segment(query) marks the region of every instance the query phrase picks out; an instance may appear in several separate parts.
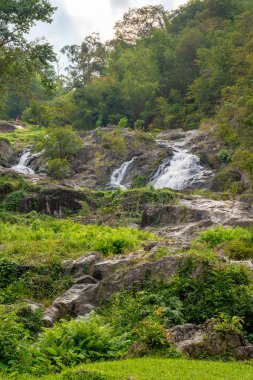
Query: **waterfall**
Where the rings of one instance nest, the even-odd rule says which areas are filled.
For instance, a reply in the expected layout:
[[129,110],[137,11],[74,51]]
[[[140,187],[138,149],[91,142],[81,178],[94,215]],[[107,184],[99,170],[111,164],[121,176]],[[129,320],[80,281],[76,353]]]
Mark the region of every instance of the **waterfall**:
[[125,181],[129,172],[131,168],[133,163],[137,157],[133,157],[131,160],[123,163],[120,168],[114,170],[111,176],[109,186],[107,187],[112,188],[116,188],[127,189],[128,186],[125,183]]
[[30,151],[29,150],[27,151],[23,151],[23,152],[20,157],[18,164],[11,167],[11,169],[19,173],[24,174],[35,174],[35,172],[30,168],[28,166],[31,161],[33,157],[38,156],[36,155],[32,155]]
[[159,189],[164,188],[168,188],[174,190],[181,190],[192,187],[192,188],[201,187],[207,179],[211,174],[211,172],[206,170],[200,165],[200,161],[199,157],[188,152],[188,150],[184,149],[184,140],[179,141],[170,143],[166,141],[157,141],[158,145],[172,149],[173,153],[172,157],[167,157],[160,166],[153,177],[151,182],[155,188]]

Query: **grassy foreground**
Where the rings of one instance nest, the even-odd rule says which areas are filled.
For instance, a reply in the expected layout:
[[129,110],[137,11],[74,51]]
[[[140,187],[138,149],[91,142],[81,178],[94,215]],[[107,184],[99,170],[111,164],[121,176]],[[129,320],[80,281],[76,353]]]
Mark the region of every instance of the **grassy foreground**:
[[[120,361],[88,364],[66,372],[62,375],[51,375],[43,378],[43,380],[59,380],[67,378],[71,379],[86,380],[96,378],[85,374],[86,371],[95,372],[105,376],[105,378],[119,380],[125,380],[129,379],[134,380],[253,380],[253,365],[249,365],[242,363],[229,362],[229,363],[201,361],[180,360],[151,358],[143,358],[141,359],[136,359]],[[19,380],[33,380],[38,379],[33,377],[25,376]],[[68,372],[69,376],[66,376]]]

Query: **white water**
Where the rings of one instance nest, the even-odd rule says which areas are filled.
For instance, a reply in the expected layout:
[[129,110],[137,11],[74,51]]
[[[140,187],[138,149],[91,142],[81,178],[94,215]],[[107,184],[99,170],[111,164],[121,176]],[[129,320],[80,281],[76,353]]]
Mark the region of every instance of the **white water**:
[[153,184],[156,189],[167,188],[174,190],[182,190],[187,188],[196,184],[202,180],[206,177],[206,172],[200,164],[200,159],[196,156],[189,153],[185,150],[177,149],[171,159],[166,159],[159,167],[153,178]]
[[35,174],[35,173],[32,169],[27,166],[31,160],[31,157],[32,159],[33,155],[31,155],[30,151],[24,151],[21,155],[21,156],[17,165],[12,166],[11,169],[19,173],[24,174]]
[[126,178],[130,170],[133,163],[137,157],[133,157],[131,160],[123,163],[120,168],[114,170],[111,176],[109,186],[111,188],[120,188],[124,190],[128,187],[125,183]]
[[188,131],[182,138],[173,141],[157,140],[158,146],[166,147],[170,150],[170,154],[159,167],[154,176],[151,182],[155,188],[168,188],[174,190],[181,190],[189,188],[198,188],[203,186],[207,180],[212,175],[211,171],[205,170],[200,164],[200,158],[192,154],[188,151],[188,147],[192,147],[192,141],[196,136],[198,132],[196,131]]

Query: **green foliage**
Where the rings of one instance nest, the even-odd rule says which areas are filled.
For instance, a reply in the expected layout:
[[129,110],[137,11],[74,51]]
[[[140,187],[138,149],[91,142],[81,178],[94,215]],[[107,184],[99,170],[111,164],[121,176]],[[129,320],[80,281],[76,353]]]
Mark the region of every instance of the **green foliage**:
[[124,118],[121,118],[118,123],[118,127],[122,128],[126,128],[128,125],[128,120],[125,116]]
[[90,315],[92,316],[80,318],[66,322],[63,321],[56,324],[50,329],[45,329],[36,342],[32,349],[33,362],[32,367],[35,371],[39,371],[40,373],[52,371],[59,371],[65,366],[72,367],[80,363],[107,359],[117,357],[117,350],[119,345],[119,341],[115,337],[113,330],[109,325],[105,325],[101,319],[94,315]]
[[211,319],[214,323],[214,327],[216,331],[217,331],[222,335],[233,332],[237,334],[241,334],[242,336],[243,328],[243,324],[244,322],[242,318],[235,316],[230,316],[225,313],[219,313],[218,317]]
[[5,258],[2,258],[0,261],[0,289],[4,288],[9,285],[16,280],[18,273],[18,269],[17,264],[13,261],[9,259]]
[[47,163],[47,171],[49,176],[53,178],[59,179],[63,179],[69,176],[70,172],[70,167],[68,161],[65,159],[57,158],[53,158],[55,159],[48,160]]
[[135,121],[134,126],[135,129],[142,129],[144,127],[145,121],[143,120],[139,119]]
[[55,260],[78,257],[82,253],[94,250],[101,252],[105,255],[114,254],[119,254],[125,251],[137,248],[141,245],[141,243],[153,238],[152,234],[128,228],[123,228],[114,229],[106,226],[86,225],[75,223],[70,220],[55,220],[50,218],[40,219],[34,218],[30,225],[22,224],[13,224],[0,222],[0,243],[2,246],[1,255],[12,257],[19,261],[31,263],[38,262],[50,262]]
[[229,150],[224,149],[222,150],[218,153],[218,156],[219,160],[223,162],[224,163],[230,163],[232,159],[233,155],[232,154]]
[[214,228],[209,229],[200,233],[198,240],[202,242],[208,246],[213,248],[217,247],[217,250],[222,252],[230,258],[237,260],[242,260],[251,259],[253,256],[253,235],[252,228],[244,228],[240,227],[230,228],[226,228],[219,226]]
[[61,379],[64,380],[110,380],[110,377],[107,376],[98,372],[93,371],[89,371],[81,369],[80,369],[78,370],[77,370],[69,372],[62,374]]
[[3,367],[9,365],[13,366],[18,363],[18,361],[22,359],[26,337],[26,333],[21,323],[18,322],[16,314],[13,312],[6,312],[4,307],[0,306],[0,367],[5,368]]
[[227,242],[238,240],[248,241],[249,242],[253,242],[253,238],[252,231],[246,228],[240,227],[236,227],[234,228],[230,227],[226,228],[221,226],[216,226],[218,227],[211,228],[204,231],[199,234],[199,241],[207,243],[209,247],[215,247],[222,243]]
[[7,195],[4,200],[3,203],[3,207],[8,211],[17,211],[17,208],[20,203],[26,196],[27,195],[25,191],[23,190],[18,190]]
[[55,159],[57,158],[62,160],[67,159],[74,154],[80,149],[82,145],[82,141],[78,134],[69,126],[64,127],[58,127],[52,128],[47,130],[47,134],[45,138],[40,142],[40,147],[45,150],[44,154],[47,158],[51,159]]

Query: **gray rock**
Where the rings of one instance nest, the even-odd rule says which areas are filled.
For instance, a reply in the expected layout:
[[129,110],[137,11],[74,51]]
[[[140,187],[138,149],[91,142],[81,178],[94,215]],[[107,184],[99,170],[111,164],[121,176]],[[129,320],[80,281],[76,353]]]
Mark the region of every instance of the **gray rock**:
[[225,356],[229,353],[231,355],[237,360],[249,360],[253,358],[253,345],[246,341],[242,335],[234,331],[230,331],[222,334],[214,328],[214,321],[207,321],[206,323],[201,325],[187,324],[176,326],[170,329],[169,332],[172,340],[179,351],[191,358],[196,358],[206,356]]
[[13,149],[11,145],[7,140],[1,139],[0,140],[0,164],[4,165],[5,166],[10,164],[14,162],[15,160],[15,154]]
[[54,322],[59,320],[67,316],[73,316],[71,317],[81,316],[85,315],[95,308],[92,302],[93,302],[95,298],[95,294],[98,284],[75,284],[65,293],[54,301],[51,307],[46,310],[43,317],[43,321],[45,326],[49,327],[53,326]]

